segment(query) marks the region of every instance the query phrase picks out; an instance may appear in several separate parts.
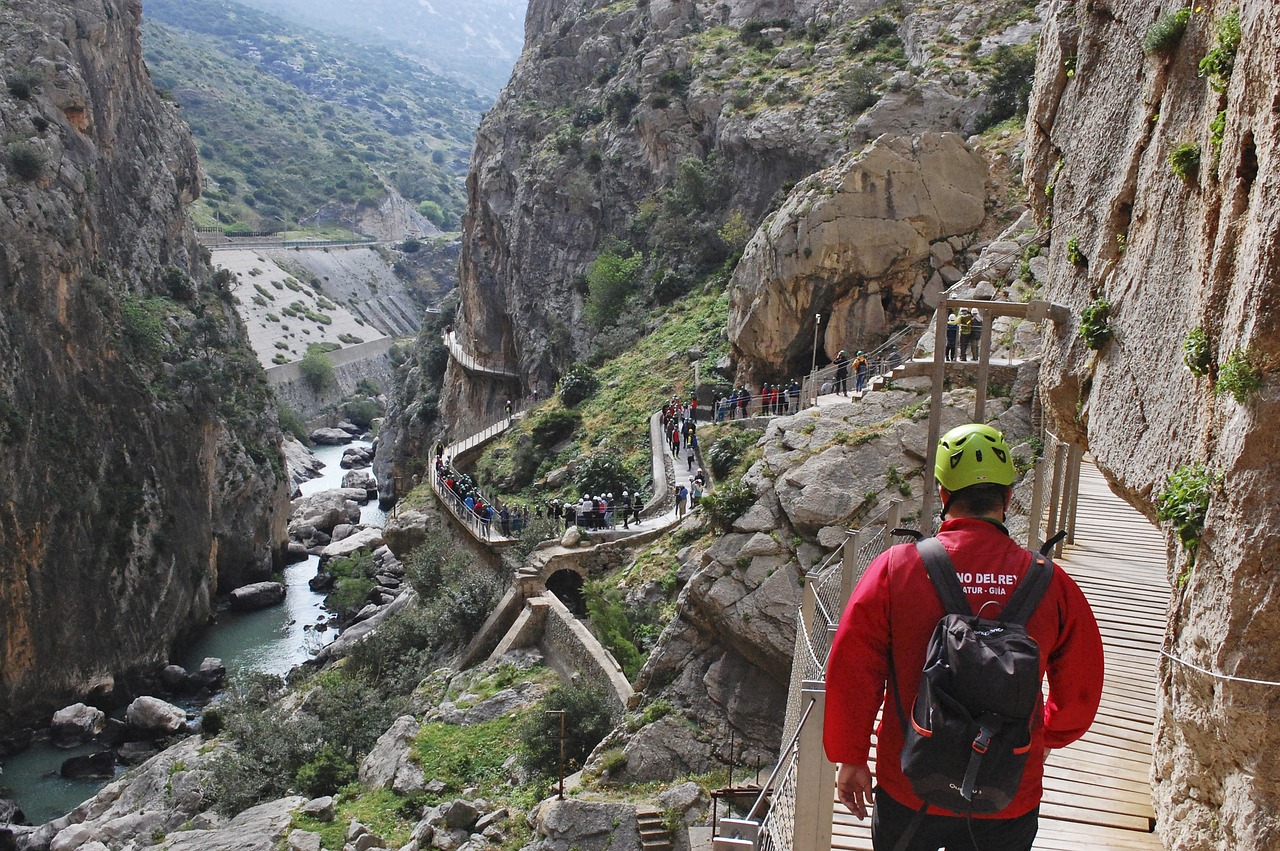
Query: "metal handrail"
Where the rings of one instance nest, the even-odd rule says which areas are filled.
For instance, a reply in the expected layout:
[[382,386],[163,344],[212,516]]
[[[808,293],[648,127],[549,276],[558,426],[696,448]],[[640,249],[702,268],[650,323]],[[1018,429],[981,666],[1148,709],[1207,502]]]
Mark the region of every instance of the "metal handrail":
[[747,821],[753,819],[758,809],[767,796],[768,791],[772,788],[775,780],[783,770],[783,765],[795,752],[805,724],[816,704],[816,700],[811,699],[809,704],[804,710],[796,730],[788,746],[782,753],[777,763],[746,816]]
[[442,341],[452,357],[467,370],[474,372],[493,375],[518,381],[521,376],[517,373],[482,365],[471,355],[466,352],[458,341],[456,333],[451,330],[442,335]]

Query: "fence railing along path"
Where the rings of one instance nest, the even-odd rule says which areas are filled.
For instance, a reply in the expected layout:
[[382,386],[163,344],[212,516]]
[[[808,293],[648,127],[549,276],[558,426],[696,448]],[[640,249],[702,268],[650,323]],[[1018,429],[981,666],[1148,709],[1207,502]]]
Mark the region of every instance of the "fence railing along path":
[[[1164,538],[1137,511],[1112,494],[1095,465],[1081,464],[1078,487],[1053,474],[1061,493],[1050,495],[1047,516],[1054,516],[1052,503],[1075,502],[1076,521],[1073,540],[1056,560],[1078,583],[1092,604],[1103,636],[1106,667],[1102,704],[1095,724],[1082,740],[1052,753],[1047,764],[1037,851],[1077,851],[1082,848],[1151,851],[1163,848],[1154,829],[1149,773],[1156,700],[1156,671],[1170,589],[1166,578]],[[777,779],[769,781],[774,801],[767,817],[722,820],[717,851],[768,849],[772,851],[870,851],[870,822],[860,822],[834,799],[834,766],[825,760],[821,746],[826,655],[845,600],[864,568],[886,545],[896,517],[890,513],[869,523],[846,542],[841,559],[831,558],[809,576],[799,617],[793,678]],[[830,821],[813,810],[813,799],[832,802]],[[1031,531],[1033,541],[1042,540],[1039,528]]]
[[521,376],[516,372],[484,366],[464,350],[457,338],[456,332],[450,331],[442,335],[442,341],[451,357],[469,372],[496,377],[508,380],[519,381]]
[[[484,503],[495,509],[487,521],[467,507],[464,500],[446,486],[443,478],[433,466],[430,475],[433,490],[439,500],[470,533],[480,541],[498,544],[514,543],[515,538],[501,534],[496,505],[477,489],[472,492],[483,499]],[[496,421],[481,431],[453,443],[443,449],[446,458],[453,459],[496,437],[509,428],[520,414],[515,412]]]

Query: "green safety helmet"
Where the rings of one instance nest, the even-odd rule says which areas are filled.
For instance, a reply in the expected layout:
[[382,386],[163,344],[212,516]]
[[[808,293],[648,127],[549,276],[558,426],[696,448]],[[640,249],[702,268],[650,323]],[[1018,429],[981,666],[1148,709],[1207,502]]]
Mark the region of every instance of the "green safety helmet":
[[952,493],[976,484],[1012,485],[1016,477],[1009,448],[1001,432],[986,424],[972,423],[953,428],[940,439],[936,454],[935,478],[942,487]]

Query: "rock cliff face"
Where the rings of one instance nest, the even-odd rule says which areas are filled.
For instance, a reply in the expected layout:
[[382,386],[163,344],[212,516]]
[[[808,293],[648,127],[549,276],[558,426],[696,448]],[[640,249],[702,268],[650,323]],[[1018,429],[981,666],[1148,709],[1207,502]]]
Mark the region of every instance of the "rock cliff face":
[[914,316],[938,304],[944,290],[961,276],[953,261],[957,247],[971,242],[986,216],[986,162],[953,134],[929,134],[915,138],[884,136],[866,150],[804,180],[751,240],[732,278],[729,333],[740,368],[751,380],[808,372],[813,344],[813,315],[826,317],[820,345],[825,363],[842,348],[874,348],[901,318]]
[[267,576],[283,537],[287,498],[277,431],[265,415],[271,406],[261,371],[243,344],[243,329],[197,252],[184,212],[199,186],[195,151],[173,108],[157,98],[141,59],[137,0],[84,0],[56,4],[18,0],[0,5],[0,322],[0,527],[0,730],[77,694],[112,691],[116,677],[165,658],[174,642],[208,620],[215,592]]
[[[1143,55],[1142,37],[1169,6],[1152,0],[1128,2],[1057,2],[1041,43],[1028,132],[1030,195],[1053,224],[1046,296],[1079,312],[1098,298],[1109,302],[1112,339],[1095,352],[1069,330],[1050,343],[1040,381],[1054,429],[1089,448],[1115,486],[1150,517],[1168,476],[1184,465],[1202,463],[1222,477],[1210,490],[1203,532],[1190,552],[1167,525],[1172,596],[1165,650],[1182,662],[1163,660],[1153,776],[1160,829],[1170,849],[1265,849],[1280,844],[1280,731],[1274,723],[1277,689],[1226,678],[1279,681],[1280,585],[1274,554],[1280,546],[1280,453],[1274,424],[1280,412],[1276,383],[1280,282],[1280,6],[1263,2],[1197,4],[1184,35],[1160,53]],[[1223,20],[1236,12],[1242,36],[1230,76],[1197,76],[1198,61],[1223,43]],[[1205,339],[1197,376],[1180,364],[1181,348],[1197,327]],[[1181,146],[1195,146],[1200,163],[1176,175],[1169,155]]]
[[[699,265],[691,256],[718,246],[726,257],[735,249],[731,230],[751,232],[795,183],[883,133],[972,132],[987,103],[977,61],[1005,43],[1025,42],[1036,29],[1035,1],[996,4],[857,1],[838,4],[736,0],[727,3],[535,1],[528,8],[525,49],[509,84],[480,127],[473,157],[461,266],[460,340],[483,366],[520,373],[522,386],[450,367],[440,405],[450,425],[482,412],[494,414],[507,396],[536,388],[545,394],[565,367],[591,350],[594,336],[584,330],[584,273],[613,237],[645,253],[646,280],[699,279],[719,263]],[[678,182],[690,159],[712,176],[690,194]],[[649,282],[640,297],[654,297]]]

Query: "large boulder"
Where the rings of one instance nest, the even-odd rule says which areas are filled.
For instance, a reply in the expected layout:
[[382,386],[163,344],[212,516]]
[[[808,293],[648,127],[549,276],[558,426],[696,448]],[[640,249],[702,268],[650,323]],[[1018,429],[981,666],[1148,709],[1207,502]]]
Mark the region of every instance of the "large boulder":
[[352,442],[354,435],[345,430],[337,428],[321,428],[313,431],[310,435],[311,442],[322,445],[344,445]]
[[233,611],[252,611],[280,604],[284,601],[286,592],[285,586],[278,582],[258,582],[232,590],[230,597],[230,604]]
[[360,516],[359,502],[367,499],[367,492],[362,489],[331,489],[301,498],[293,502],[289,525],[290,537],[297,538],[302,528],[307,527],[329,534],[339,523],[358,523]]
[[295,491],[303,482],[319,477],[324,464],[313,454],[309,448],[291,436],[286,436],[282,444],[287,470],[292,487]]
[[641,851],[642,845],[634,806],[627,804],[586,801],[548,799],[538,806],[536,817],[536,830],[540,838],[527,847],[532,851],[569,851],[572,847],[583,851]]
[[901,319],[927,313],[922,280],[930,269],[931,243],[976,230],[985,220],[987,165],[958,135],[930,133],[913,138],[882,136],[869,149],[848,155],[838,163],[801,181],[775,215],[762,225],[747,246],[731,282],[728,334],[738,360],[750,378],[807,370],[813,355],[815,313],[823,316],[821,347],[829,360],[841,349],[871,348]]
[[384,532],[384,537],[387,545],[396,556],[403,558],[426,541],[429,525],[428,516],[423,512],[416,510],[396,511],[395,516],[388,519]]
[[367,491],[377,491],[378,485],[377,481],[373,474],[367,470],[351,470],[345,474],[342,480],[342,488],[359,489]]
[[144,696],[134,700],[126,710],[126,722],[131,732],[146,738],[157,738],[178,733],[185,728],[187,718],[185,710],[154,697]]
[[64,761],[60,766],[59,773],[63,778],[84,780],[89,779],[106,779],[114,776],[116,760],[111,751],[102,751],[96,753],[72,757]]
[[106,714],[101,710],[82,703],[77,703],[54,712],[51,723],[52,742],[59,747],[71,747],[90,740],[104,729]]
[[346,557],[361,551],[373,551],[383,546],[384,542],[382,529],[367,527],[339,541],[335,541],[324,548],[321,553],[322,562],[334,558]]

